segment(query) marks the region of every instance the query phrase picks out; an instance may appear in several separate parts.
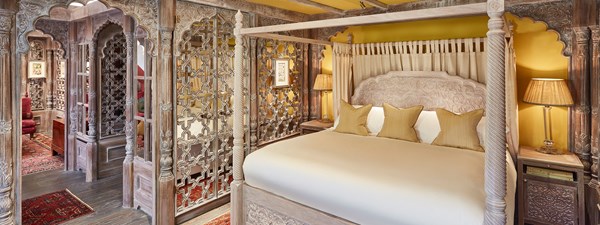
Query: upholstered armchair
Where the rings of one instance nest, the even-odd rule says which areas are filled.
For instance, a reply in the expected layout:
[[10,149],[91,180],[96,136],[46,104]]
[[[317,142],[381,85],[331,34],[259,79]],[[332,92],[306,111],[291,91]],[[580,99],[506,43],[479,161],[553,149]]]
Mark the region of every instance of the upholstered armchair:
[[36,131],[36,123],[33,119],[33,114],[31,109],[32,99],[28,97],[24,97],[23,99],[22,97],[22,134],[29,134],[32,139]]

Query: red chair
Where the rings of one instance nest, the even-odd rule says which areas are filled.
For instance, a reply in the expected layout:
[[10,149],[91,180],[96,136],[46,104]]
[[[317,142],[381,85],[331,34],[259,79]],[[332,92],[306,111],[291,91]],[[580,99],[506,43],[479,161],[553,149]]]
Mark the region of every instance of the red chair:
[[36,133],[36,123],[33,119],[33,114],[31,108],[32,101],[30,97],[26,97],[22,98],[22,134],[29,134],[31,138],[33,138],[35,133]]

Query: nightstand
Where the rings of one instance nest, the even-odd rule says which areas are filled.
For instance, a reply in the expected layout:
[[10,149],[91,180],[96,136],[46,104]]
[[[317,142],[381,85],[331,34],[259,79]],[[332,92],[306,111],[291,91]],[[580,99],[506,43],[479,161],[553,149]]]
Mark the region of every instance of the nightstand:
[[300,124],[301,133],[302,135],[316,132],[324,130],[329,128],[333,126],[333,122],[324,122],[317,120],[312,120]]
[[517,163],[518,177],[518,225],[527,224],[576,225],[585,225],[584,197],[584,184],[583,165],[577,156],[571,153],[563,155],[550,155],[537,152],[531,147],[521,147],[519,153]]

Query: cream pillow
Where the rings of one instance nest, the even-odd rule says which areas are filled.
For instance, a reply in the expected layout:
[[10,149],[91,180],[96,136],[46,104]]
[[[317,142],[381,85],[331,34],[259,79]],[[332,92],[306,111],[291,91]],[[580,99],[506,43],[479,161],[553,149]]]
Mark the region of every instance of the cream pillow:
[[367,122],[367,118],[372,106],[371,104],[362,107],[356,108],[344,101],[341,101],[339,115],[339,123],[334,130],[335,132],[355,134],[365,136],[369,135],[369,131],[366,126]]
[[383,126],[381,130],[377,136],[380,137],[392,138],[397,139],[414,142],[419,142],[416,131],[414,127],[419,116],[424,107],[422,106],[416,106],[409,108],[403,109],[397,108],[384,102],[383,106],[384,112],[384,122]]
[[444,109],[436,109],[436,113],[439,120],[440,128],[441,130],[432,144],[436,145],[468,149],[484,152],[484,150],[480,143],[477,131],[477,126],[483,115],[483,109],[480,109],[461,114],[455,114]]

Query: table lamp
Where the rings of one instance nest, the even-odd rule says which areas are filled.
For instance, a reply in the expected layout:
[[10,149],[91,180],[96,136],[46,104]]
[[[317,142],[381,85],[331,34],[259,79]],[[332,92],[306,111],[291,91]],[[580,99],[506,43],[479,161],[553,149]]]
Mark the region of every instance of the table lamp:
[[[325,99],[325,106],[328,107],[328,98],[325,94],[329,91],[332,90],[332,75],[328,74],[318,74],[315,81],[313,88],[313,90],[320,91],[322,92],[322,95],[326,96]],[[328,114],[328,109],[325,109],[325,113],[322,116],[322,121],[326,122],[330,122]]]
[[525,93],[523,100],[524,102],[544,106],[543,110],[544,120],[544,131],[545,136],[544,145],[536,150],[543,153],[550,154],[562,154],[562,152],[555,148],[552,138],[551,117],[551,110],[552,106],[569,106],[573,105],[573,100],[568,87],[564,79],[537,78],[533,78],[530,82]]

